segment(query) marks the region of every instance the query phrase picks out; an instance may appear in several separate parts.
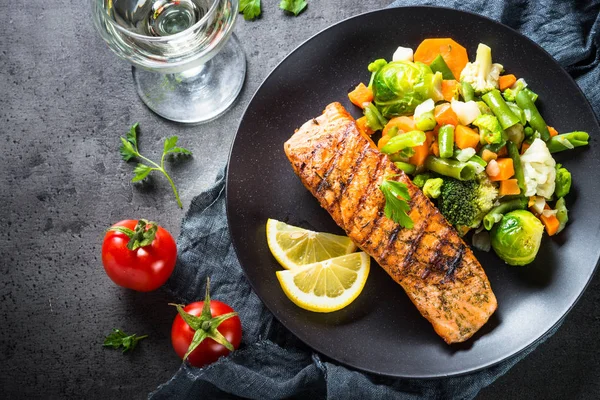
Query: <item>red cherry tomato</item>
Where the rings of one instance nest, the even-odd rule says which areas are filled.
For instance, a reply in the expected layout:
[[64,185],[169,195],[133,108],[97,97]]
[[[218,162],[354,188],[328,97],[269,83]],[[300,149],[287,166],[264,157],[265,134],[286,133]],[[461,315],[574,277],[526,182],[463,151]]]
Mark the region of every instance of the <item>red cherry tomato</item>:
[[[215,361],[222,356],[227,356],[230,352],[226,347],[207,336],[187,358],[191,365],[198,367],[202,367]],[[172,326],[171,337],[173,348],[182,360],[189,348],[194,336],[195,332],[183,319],[179,313],[175,318]],[[220,324],[217,329],[232,345],[235,349],[239,348],[242,336],[242,330],[240,318],[236,315],[227,319]],[[212,317],[217,317],[224,314],[235,312],[232,308],[226,304],[215,300],[210,300],[210,306]],[[201,316],[204,301],[199,301],[190,304],[183,308],[185,312],[197,317]]]
[[[102,261],[107,274],[117,285],[143,292],[155,290],[164,284],[170,276],[175,266],[177,255],[177,248],[174,238],[164,229],[159,226],[154,237],[150,244],[133,250],[127,248],[130,237],[125,233],[119,231],[109,230],[105,235],[102,247]],[[139,220],[124,220],[115,224],[110,228],[123,227],[134,231]]]

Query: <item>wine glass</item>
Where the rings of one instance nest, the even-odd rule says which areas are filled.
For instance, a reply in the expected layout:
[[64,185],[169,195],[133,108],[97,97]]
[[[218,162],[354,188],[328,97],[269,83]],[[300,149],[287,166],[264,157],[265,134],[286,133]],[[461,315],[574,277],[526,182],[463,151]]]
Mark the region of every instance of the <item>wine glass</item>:
[[230,107],[241,90],[245,78],[246,66],[245,56],[237,39],[232,31],[238,11],[238,0],[92,0],[94,24],[102,37],[119,57],[133,64],[132,71],[138,94],[149,108],[166,119],[186,123],[206,122],[218,117]]

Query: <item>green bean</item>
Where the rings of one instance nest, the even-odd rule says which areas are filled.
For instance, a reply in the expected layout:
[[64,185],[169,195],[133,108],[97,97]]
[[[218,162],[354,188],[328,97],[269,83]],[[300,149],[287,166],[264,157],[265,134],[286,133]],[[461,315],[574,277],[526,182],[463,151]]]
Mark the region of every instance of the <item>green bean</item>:
[[390,138],[396,136],[397,136],[398,132],[399,132],[399,128],[397,126],[393,126],[387,130],[386,135],[390,137]]
[[425,162],[425,166],[430,170],[439,174],[461,180],[473,180],[476,174],[475,167],[469,163],[465,163],[450,159],[443,159],[433,156],[428,156]]
[[420,131],[416,130],[392,137],[388,142],[381,150],[382,153],[391,154],[395,153],[402,150],[406,148],[410,148],[421,145],[425,142],[426,138],[425,132]]
[[521,90],[522,91],[527,94],[530,99],[535,103],[538,98],[538,95],[534,92],[528,88],[526,87]]
[[452,72],[441,55],[440,54],[433,60],[429,66],[434,73],[439,71],[441,73],[444,80],[454,80],[455,78]]
[[384,128],[388,121],[388,120],[384,118],[377,108],[372,103],[368,103],[368,104],[363,111],[365,116],[367,120],[367,124],[371,129],[375,131],[380,130]]
[[492,144],[486,144],[481,147],[478,153],[480,156],[484,153],[482,152],[487,149],[488,150],[494,153],[498,153],[500,150],[504,145],[504,143],[496,143]]
[[490,230],[492,229],[493,225],[501,220],[503,215],[511,211],[521,209],[525,209],[527,206],[527,197],[520,197],[503,203],[495,207],[484,216],[483,222],[485,229]]
[[503,129],[506,129],[518,123],[519,123],[519,118],[514,114],[510,108],[503,99],[501,94],[499,90],[494,89],[482,96],[483,101],[485,102],[497,118],[501,125]]
[[540,138],[545,142],[549,140],[550,134],[548,130],[547,125],[534,103],[527,93],[523,89],[517,94],[516,99],[517,105],[523,110],[531,127],[540,134]]
[[519,120],[519,122],[523,125],[525,125],[527,121],[526,118],[524,111],[515,103],[511,102],[506,102],[506,103],[511,110]]
[[460,88],[461,94],[463,98],[463,101],[466,102],[474,100],[475,96],[474,90],[471,84],[467,82],[461,82],[461,86]]
[[476,155],[474,155],[467,161],[469,162],[473,162],[478,164],[482,166],[482,167],[486,167],[487,166],[487,162],[480,157]]
[[554,153],[571,149],[564,142],[568,142],[574,147],[579,147],[583,146],[588,145],[589,135],[588,133],[581,131],[575,131],[568,133],[560,134],[550,138],[550,139],[547,143],[547,147],[551,153]]
[[404,162],[394,162],[395,166],[399,169],[403,171],[407,174],[414,174],[416,170],[416,166],[412,164]]
[[406,162],[411,157],[405,154],[403,154],[402,155],[403,151],[396,153],[387,155],[392,162]]
[[436,125],[437,124],[435,119],[434,112],[430,111],[432,112],[426,112],[420,115],[419,118],[415,118],[415,125],[418,130],[425,131],[429,131],[434,129]]
[[526,189],[525,185],[525,181],[523,167],[521,162],[519,150],[516,144],[510,141],[507,141],[506,146],[507,146],[507,150],[509,157],[513,160],[514,176],[517,180],[519,188],[521,189],[521,193],[524,193]]
[[443,125],[439,130],[438,136],[439,154],[441,158],[449,158],[453,156],[454,144],[454,125]]

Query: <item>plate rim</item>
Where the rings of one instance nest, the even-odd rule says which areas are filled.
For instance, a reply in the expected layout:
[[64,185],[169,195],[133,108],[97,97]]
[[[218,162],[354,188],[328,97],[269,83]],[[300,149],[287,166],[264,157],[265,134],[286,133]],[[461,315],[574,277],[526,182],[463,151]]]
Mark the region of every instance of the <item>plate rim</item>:
[[[600,122],[588,98],[575,80],[555,58],[540,45],[522,33],[513,28],[487,16],[469,11],[449,7],[423,5],[419,6],[409,6],[387,7],[362,13],[343,19],[324,28],[303,41],[286,54],[282,60],[276,64],[260,83],[245,108],[239,120],[235,135],[230,145],[225,177],[225,200],[227,224],[230,234],[230,238],[236,257],[240,260],[240,251],[230,229],[231,211],[228,200],[230,189],[230,165],[234,148],[243,123],[251,106],[266,82],[282,67],[283,63],[301,48],[321,35],[337,26],[368,15],[387,12],[397,9],[428,10],[435,9],[466,14],[471,17],[480,18],[513,32],[530,43],[552,60],[559,68],[563,77],[569,80],[577,89],[579,93],[586,101],[581,105],[587,108],[587,112],[594,116],[595,126],[600,132]],[[379,372],[367,367],[356,365],[351,362],[343,361],[314,347],[301,338],[277,317],[277,313],[264,301],[257,291],[254,283],[248,276],[246,270],[240,262],[240,265],[245,277],[256,295],[277,321],[309,348],[333,360],[341,365],[374,375],[398,379],[410,379],[433,380],[469,375],[496,366],[505,361],[516,358],[546,340],[548,333],[560,326],[579,301],[589,286],[600,265],[600,258],[598,258],[595,265],[587,277],[587,281],[574,300],[567,309],[549,328],[536,338],[516,349],[512,353],[495,360],[474,368],[463,368],[455,373],[443,374],[425,374],[411,375],[390,374]]]

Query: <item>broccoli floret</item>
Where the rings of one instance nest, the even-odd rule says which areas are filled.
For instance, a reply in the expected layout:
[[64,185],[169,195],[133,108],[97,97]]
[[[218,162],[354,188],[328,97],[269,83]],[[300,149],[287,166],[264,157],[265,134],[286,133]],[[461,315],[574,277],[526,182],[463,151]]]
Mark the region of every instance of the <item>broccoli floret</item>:
[[572,180],[571,173],[565,168],[561,164],[557,164],[556,167],[555,190],[554,194],[557,198],[561,198],[567,195],[570,191]]
[[509,102],[515,102],[516,96],[520,90],[521,90],[527,86],[526,81],[521,78],[516,81],[512,88],[508,88],[504,90],[502,94],[505,100]]
[[506,141],[506,135],[500,124],[498,120],[495,116],[486,114],[482,114],[474,120],[472,124],[479,128],[480,135],[484,142],[488,144],[498,144],[502,143]]
[[498,196],[498,191],[495,185],[484,176],[486,174],[480,174],[477,180],[466,181],[462,181],[450,178],[445,179],[438,202],[438,207],[449,223],[457,227],[465,226],[473,228],[478,226],[487,212],[491,210]]
[[460,82],[469,82],[477,95],[481,95],[490,91],[498,88],[498,82],[499,76],[503,69],[502,64],[492,64],[491,48],[484,44],[480,43],[477,49],[475,62],[471,63],[467,63],[461,73],[460,78]]
[[441,193],[441,189],[445,181],[441,178],[433,178],[427,180],[424,185],[422,189],[423,193],[430,198],[437,199]]
[[413,184],[422,189],[424,186],[427,180],[428,180],[435,177],[432,173],[429,173],[425,172],[427,173],[422,173],[415,176],[412,180]]
[[478,221],[477,226],[485,214],[486,214],[493,208],[496,201],[498,197],[498,190],[495,184],[489,180],[486,173],[480,173],[477,177],[478,186],[476,192],[476,196],[475,200],[476,204],[480,211],[479,222]]

